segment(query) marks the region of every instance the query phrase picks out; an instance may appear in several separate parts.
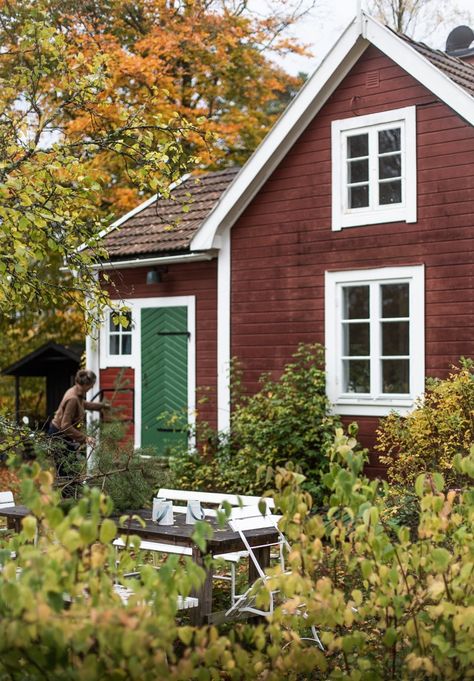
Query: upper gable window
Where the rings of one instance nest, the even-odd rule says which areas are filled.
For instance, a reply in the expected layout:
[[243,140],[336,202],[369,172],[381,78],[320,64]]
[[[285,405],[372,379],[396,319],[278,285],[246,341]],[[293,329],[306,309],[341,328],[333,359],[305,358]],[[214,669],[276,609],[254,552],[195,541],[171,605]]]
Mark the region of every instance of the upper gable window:
[[347,227],[398,221],[416,222],[416,107],[409,107],[401,109],[336,121],[332,122],[332,229],[337,230]]

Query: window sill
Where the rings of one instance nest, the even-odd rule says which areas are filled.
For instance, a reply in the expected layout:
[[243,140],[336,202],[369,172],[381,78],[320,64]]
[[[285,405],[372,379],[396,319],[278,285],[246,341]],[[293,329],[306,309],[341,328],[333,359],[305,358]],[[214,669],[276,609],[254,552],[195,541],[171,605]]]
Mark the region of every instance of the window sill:
[[415,405],[415,399],[411,398],[406,399],[400,398],[361,398],[352,397],[348,398],[340,398],[333,404],[332,409],[333,413],[341,415],[358,416],[386,416],[394,411],[401,415],[405,415],[411,412]]
[[416,223],[416,214],[411,214],[405,207],[391,210],[357,213],[352,213],[340,214],[334,222],[332,227],[333,231],[338,231],[350,227],[356,227],[397,222]]
[[101,359],[100,365],[100,369],[103,369],[119,367],[121,368],[126,367],[133,367],[133,357],[130,353],[130,355],[125,355],[109,356],[105,357],[103,361]]

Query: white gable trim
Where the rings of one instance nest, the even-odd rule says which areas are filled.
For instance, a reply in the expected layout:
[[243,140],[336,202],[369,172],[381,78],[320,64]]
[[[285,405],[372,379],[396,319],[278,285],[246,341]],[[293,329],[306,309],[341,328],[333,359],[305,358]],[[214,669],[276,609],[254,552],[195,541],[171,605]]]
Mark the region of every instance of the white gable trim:
[[414,78],[435,94],[441,100],[472,125],[474,125],[474,98],[465,90],[454,82],[427,59],[389,29],[366,15],[363,22],[363,33],[367,40],[384,53]]
[[203,250],[220,247],[219,233],[234,223],[324,104],[366,49],[371,43],[399,65],[469,123],[474,126],[474,98],[443,73],[421,54],[390,30],[362,12],[362,21],[358,17],[348,27],[291,104],[224,193],[191,242],[191,250]]
[[224,193],[191,242],[191,250],[205,250],[221,245],[214,239],[219,231],[233,224],[301,134],[369,45],[361,36],[359,24],[351,23],[310,79],[306,83],[264,140],[250,158]]

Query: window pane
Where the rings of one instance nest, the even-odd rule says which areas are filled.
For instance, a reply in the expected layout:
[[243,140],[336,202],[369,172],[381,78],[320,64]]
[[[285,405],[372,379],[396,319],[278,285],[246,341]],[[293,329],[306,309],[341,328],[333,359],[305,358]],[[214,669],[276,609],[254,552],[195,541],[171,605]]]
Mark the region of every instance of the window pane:
[[122,355],[130,355],[131,353],[131,344],[132,338],[131,334],[124,333],[126,334],[122,334]]
[[369,319],[369,286],[366,285],[362,286],[346,286],[343,290],[343,319]]
[[389,182],[379,183],[379,201],[380,205],[384,205],[401,203],[402,199],[401,183],[400,179],[395,181]]
[[369,166],[368,165],[368,159],[363,159],[365,160],[351,161],[348,164],[348,182],[351,183],[365,182],[368,181]]
[[370,356],[370,331],[368,323],[352,323],[350,324],[344,324],[343,332],[344,332],[343,354],[347,356]]
[[401,155],[397,154],[391,156],[379,157],[379,178],[381,179],[396,178],[401,176]]
[[348,202],[349,208],[357,208],[368,207],[369,203],[369,189],[368,185],[364,185],[366,186],[349,187],[348,194]]
[[384,318],[390,318],[409,317],[409,283],[401,283],[399,284],[385,284],[381,285],[381,316]]
[[351,136],[347,138],[347,158],[354,158],[368,156],[368,133],[363,134]]
[[367,360],[346,360],[343,362],[344,366],[344,392],[355,393],[370,393],[370,362]]
[[383,393],[399,393],[406,394],[410,392],[409,385],[409,360],[382,360],[382,367]]
[[382,324],[382,355],[409,355],[409,321],[404,322],[386,322]]
[[110,336],[109,349],[109,354],[114,355],[119,355],[120,353],[120,336],[117,334],[111,334]]
[[401,128],[395,128],[395,129],[379,131],[378,135],[379,145],[379,154],[402,150],[401,149]]

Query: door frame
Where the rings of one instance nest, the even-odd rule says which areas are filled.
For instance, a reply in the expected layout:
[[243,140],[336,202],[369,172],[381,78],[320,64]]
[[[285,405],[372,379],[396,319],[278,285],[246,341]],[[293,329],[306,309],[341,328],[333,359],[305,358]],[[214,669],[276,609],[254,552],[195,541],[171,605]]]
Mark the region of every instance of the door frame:
[[[196,369],[195,296],[187,296],[135,298],[110,301],[118,306],[126,305],[132,312],[132,355],[117,356],[116,358],[106,357],[107,347],[107,330],[104,323],[101,328],[101,367],[126,366],[134,369],[135,401],[134,444],[135,448],[141,447],[141,436],[142,416],[141,412],[142,402],[141,324],[141,309],[148,308],[187,307],[188,330],[189,334],[188,347],[188,422],[193,432],[196,419]],[[189,439],[189,445],[193,446],[195,439],[193,434]]]

